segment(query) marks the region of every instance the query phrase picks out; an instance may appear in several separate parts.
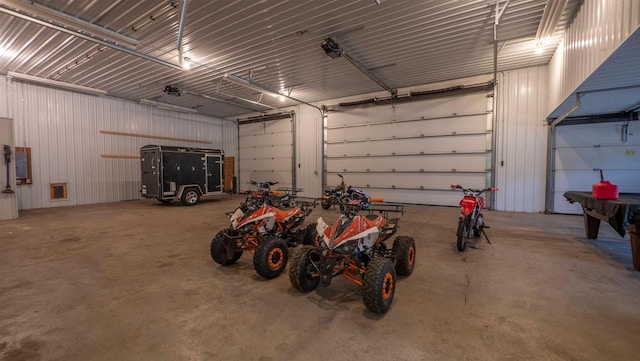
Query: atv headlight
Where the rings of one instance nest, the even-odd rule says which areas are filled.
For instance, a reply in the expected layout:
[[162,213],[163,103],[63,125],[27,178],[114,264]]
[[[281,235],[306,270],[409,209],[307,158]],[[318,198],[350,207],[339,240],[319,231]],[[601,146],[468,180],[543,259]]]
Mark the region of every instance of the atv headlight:
[[341,253],[346,254],[350,254],[354,252],[356,250],[357,246],[357,240],[352,240],[343,244],[336,249],[336,251],[338,251]]
[[246,224],[239,228],[238,231],[240,233],[246,234],[247,233],[251,233],[253,230],[253,224]]

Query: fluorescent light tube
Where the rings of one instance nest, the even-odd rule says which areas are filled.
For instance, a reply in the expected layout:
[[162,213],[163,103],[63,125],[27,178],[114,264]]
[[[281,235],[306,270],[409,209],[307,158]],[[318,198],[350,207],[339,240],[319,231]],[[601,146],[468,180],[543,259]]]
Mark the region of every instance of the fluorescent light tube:
[[6,73],[8,77],[11,78],[34,83],[41,84],[64,89],[71,90],[99,95],[106,95],[109,93],[105,90],[99,89],[78,85],[45,78],[42,78],[25,74],[10,71]]
[[183,112],[198,113],[198,110],[194,108],[185,107],[167,103],[159,102],[147,99],[142,99],[138,102],[141,104],[154,106],[160,109],[176,111]]

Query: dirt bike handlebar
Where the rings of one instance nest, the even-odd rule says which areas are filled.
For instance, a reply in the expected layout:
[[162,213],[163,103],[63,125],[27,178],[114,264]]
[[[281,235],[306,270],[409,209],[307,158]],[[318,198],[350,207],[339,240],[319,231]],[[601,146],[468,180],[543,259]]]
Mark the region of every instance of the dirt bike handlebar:
[[480,195],[486,191],[492,192],[500,190],[498,189],[500,188],[492,187],[488,188],[479,190],[477,189],[471,189],[465,188],[462,186],[458,184],[451,184],[450,186],[455,189],[459,189],[466,193],[472,193],[476,195]]

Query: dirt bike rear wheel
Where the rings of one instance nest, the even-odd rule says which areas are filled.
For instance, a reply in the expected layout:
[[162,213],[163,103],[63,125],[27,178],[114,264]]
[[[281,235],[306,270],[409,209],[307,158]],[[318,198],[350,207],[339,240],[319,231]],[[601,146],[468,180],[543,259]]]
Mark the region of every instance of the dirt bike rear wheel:
[[320,202],[322,208],[326,210],[327,209],[329,209],[331,205],[328,199],[326,199],[322,198]]
[[415,257],[416,253],[415,242],[413,238],[408,236],[399,236],[395,238],[393,245],[393,251],[397,258],[395,267],[397,275],[407,276],[411,274],[415,265]]
[[317,266],[320,262],[320,255],[315,246],[303,245],[297,249],[297,251],[291,260],[289,267],[289,278],[293,287],[302,292],[308,292],[314,290],[318,286],[320,279],[319,275],[316,275],[318,272],[311,262],[313,261]]
[[236,248],[237,250],[230,258],[225,245],[228,247],[233,245],[228,244],[228,242],[233,242],[224,235],[228,235],[232,232],[228,228],[221,231],[212,239],[210,247],[210,253],[213,260],[217,263],[223,266],[227,266],[232,264],[236,262],[241,256],[243,252],[242,250]]
[[389,308],[394,297],[396,281],[396,274],[394,265],[390,260],[381,256],[375,256],[373,260],[369,262],[364,276],[364,280],[362,288],[363,301],[366,307],[371,311],[377,313],[385,313]]
[[483,214],[479,214],[475,223],[476,223],[473,229],[473,234],[475,238],[477,238],[481,237],[482,233],[482,229],[484,226]]
[[259,243],[253,257],[254,268],[259,275],[268,279],[272,279],[280,275],[285,268],[288,260],[288,250],[287,243],[281,238],[273,236],[269,236]]
[[459,252],[463,252],[467,249],[468,243],[468,236],[469,218],[465,217],[464,219],[459,220],[457,232],[457,241],[456,245]]

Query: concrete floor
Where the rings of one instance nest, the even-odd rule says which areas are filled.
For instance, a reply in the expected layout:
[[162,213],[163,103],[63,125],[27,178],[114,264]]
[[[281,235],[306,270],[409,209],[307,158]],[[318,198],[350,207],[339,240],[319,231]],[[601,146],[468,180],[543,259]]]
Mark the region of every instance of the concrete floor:
[[[582,217],[574,216],[485,212],[492,244],[484,242],[460,255],[455,248],[457,208],[408,206],[399,234],[412,235],[417,241],[417,264],[412,276],[399,280],[391,309],[384,316],[367,312],[356,285],[341,277],[329,286],[304,295],[292,288],[286,273],[269,282],[254,273],[251,257],[245,254],[234,266],[224,268],[211,261],[208,249],[212,235],[229,224],[223,213],[234,209],[241,198],[210,200],[192,208],[174,204],[163,206],[153,200],[23,211],[19,220],[0,222],[0,360],[353,360],[357,358],[376,360],[640,360],[640,273],[632,270],[628,239],[622,240],[608,226],[603,224],[599,242],[585,240]],[[333,221],[338,211],[317,208],[307,222],[321,216]]]

